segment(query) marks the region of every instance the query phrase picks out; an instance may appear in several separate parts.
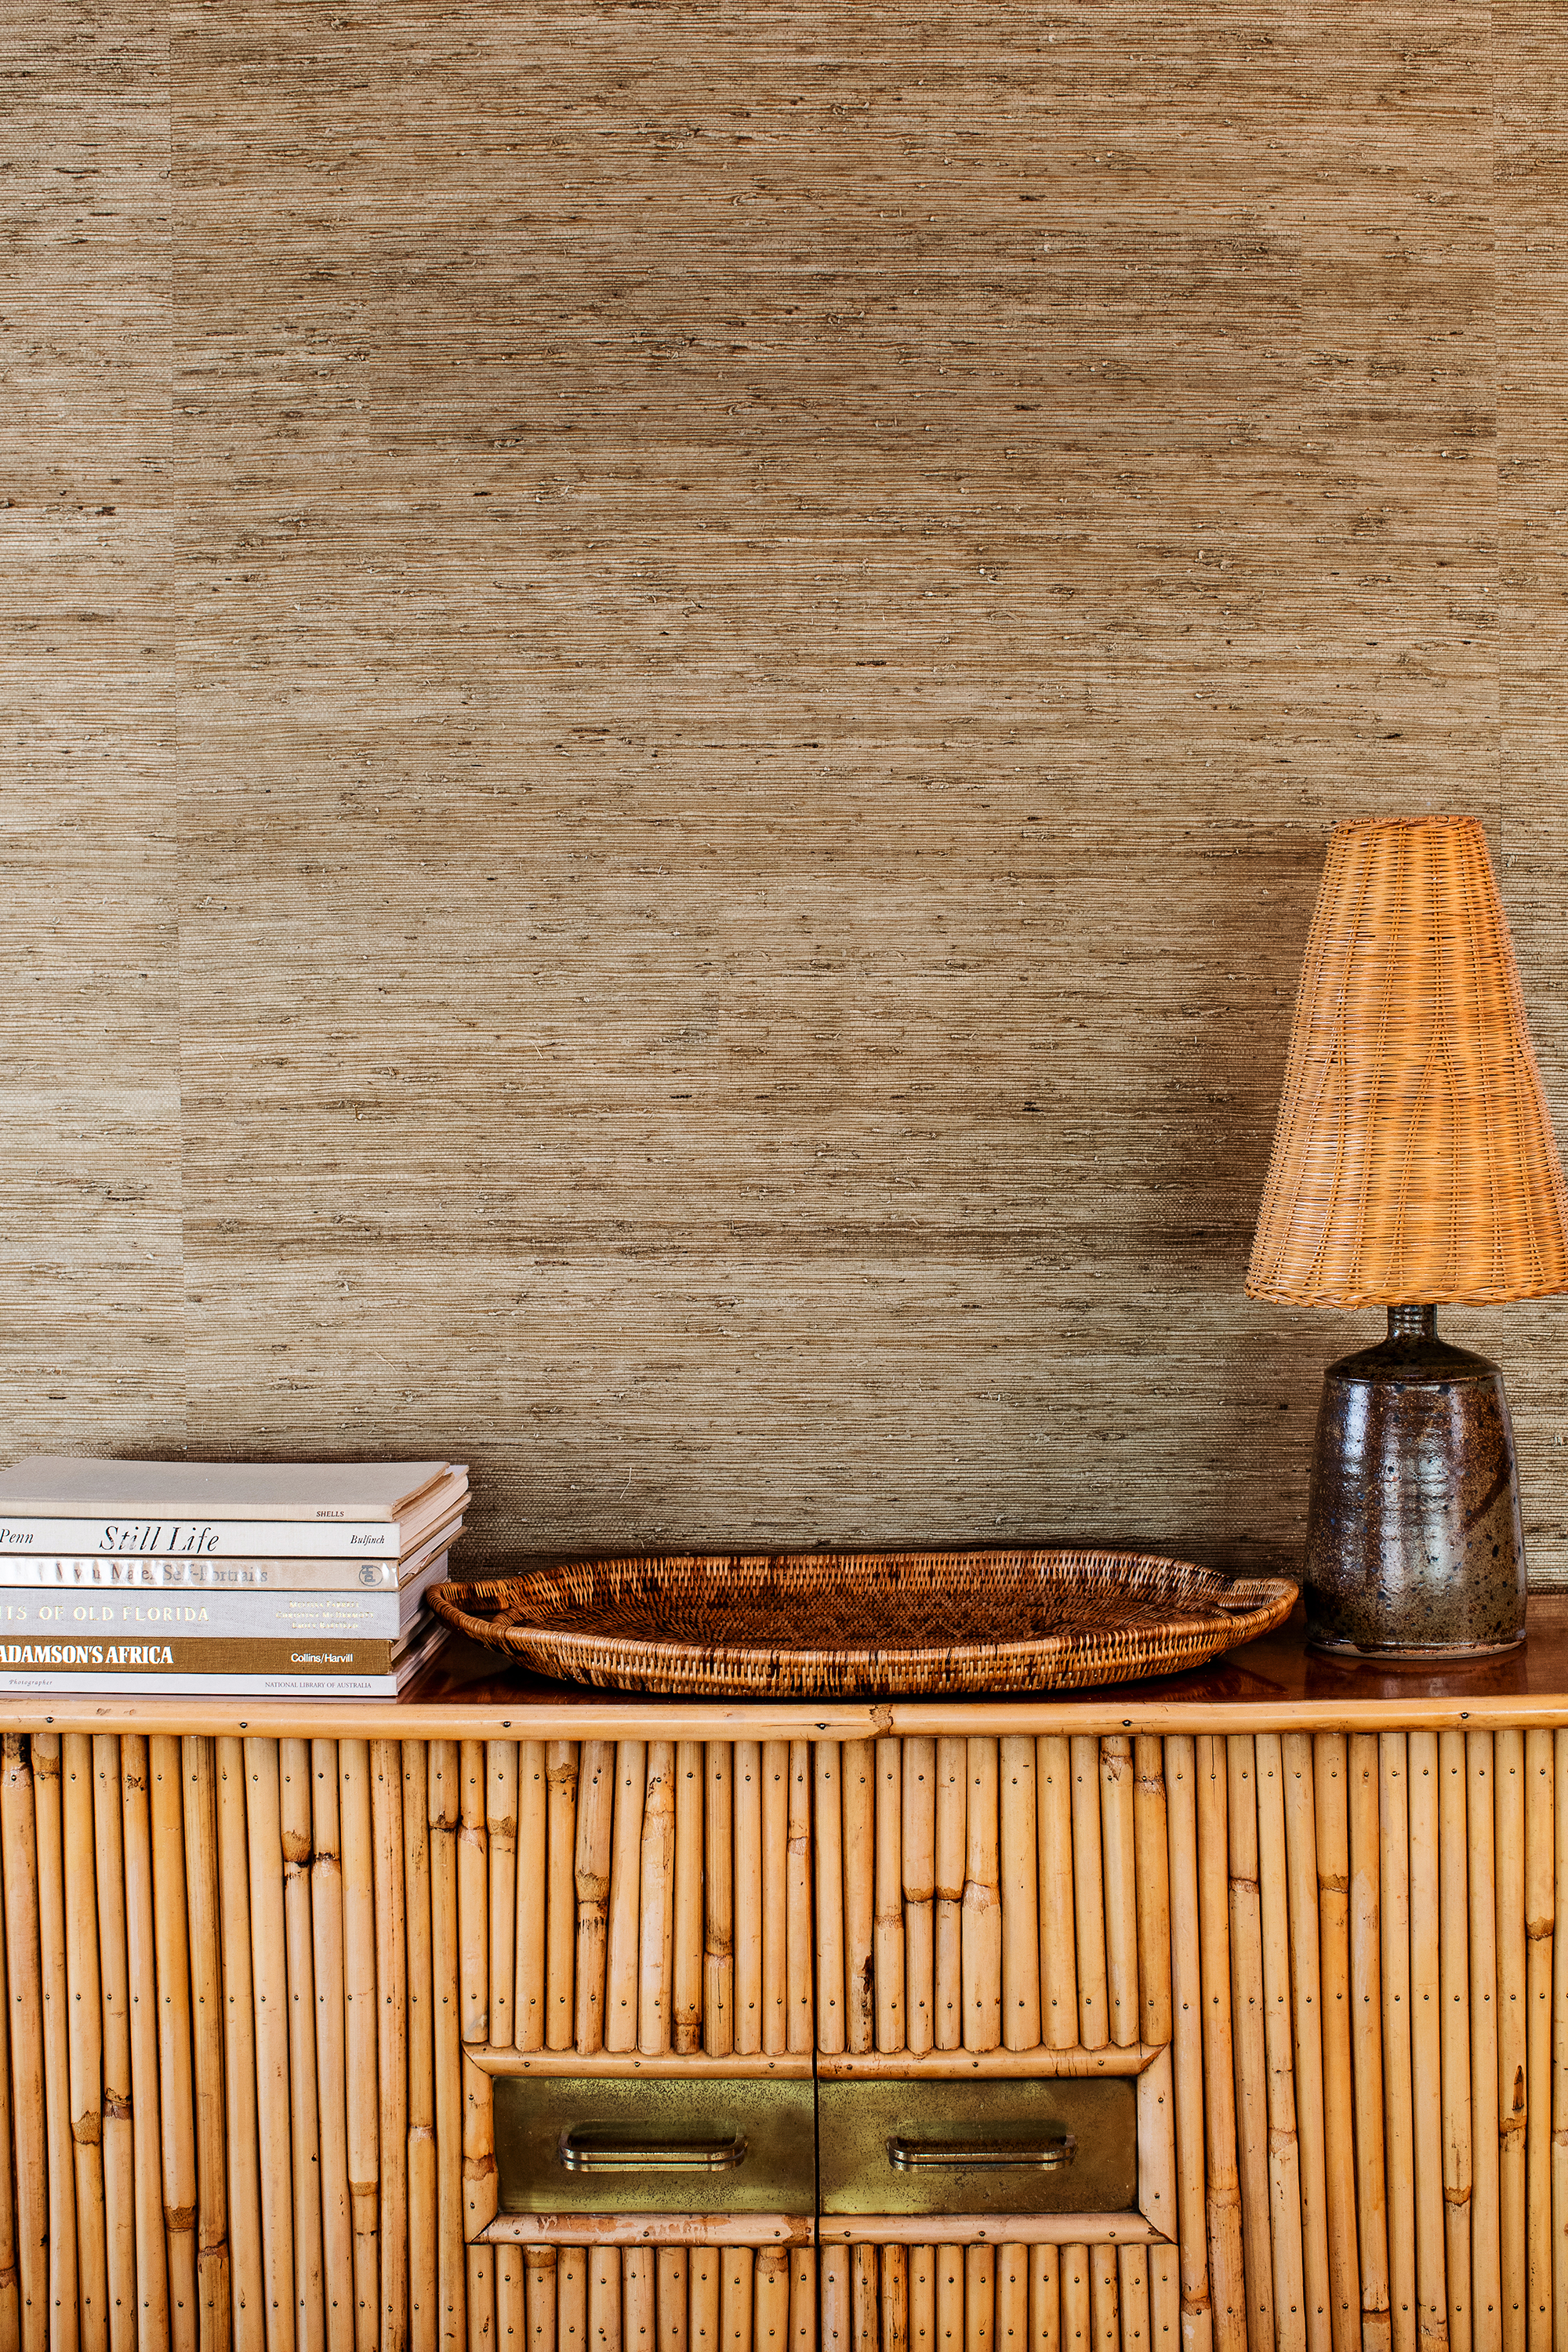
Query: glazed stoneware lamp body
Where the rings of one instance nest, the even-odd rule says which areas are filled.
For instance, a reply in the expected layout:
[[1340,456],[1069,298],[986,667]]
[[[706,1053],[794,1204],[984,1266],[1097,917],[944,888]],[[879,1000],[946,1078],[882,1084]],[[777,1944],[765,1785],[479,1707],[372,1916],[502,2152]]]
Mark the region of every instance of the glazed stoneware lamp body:
[[1465,1656],[1510,1647],[1523,1638],[1525,1567],[1511,1428],[1501,1373],[1493,1363],[1437,1339],[1438,1303],[1496,1304],[1568,1289],[1568,1198],[1527,1028],[1517,968],[1479,822],[1467,816],[1340,824],[1332,835],[1304,962],[1274,1144],[1247,1283],[1249,1295],[1301,1306],[1388,1308],[1388,1338],[1329,1367],[1317,1425],[1305,1563],[1310,1639],[1321,1647],[1386,1657]]

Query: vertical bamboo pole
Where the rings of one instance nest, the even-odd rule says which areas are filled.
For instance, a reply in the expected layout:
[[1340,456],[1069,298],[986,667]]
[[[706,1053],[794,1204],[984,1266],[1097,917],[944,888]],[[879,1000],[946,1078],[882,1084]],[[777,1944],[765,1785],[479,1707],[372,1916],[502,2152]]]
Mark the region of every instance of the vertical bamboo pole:
[[655,2261],[652,2250],[645,2247],[629,2247],[624,2251],[622,2268],[622,2340],[626,2352],[657,2352],[657,2310],[655,2290]]
[[877,2352],[879,2339],[878,2309],[878,2255],[876,2247],[858,2243],[850,2248],[850,2337],[855,2352]]
[[[820,2342],[824,2352],[851,2352],[852,2328],[849,2294],[849,2257],[847,2248],[825,2246],[819,2256]],[[703,2352],[698,2335],[697,2311],[694,2295],[692,2317],[692,2352]]]
[[1447,2344],[1447,2222],[1445,2183],[1448,2168],[1441,2082],[1444,2026],[1440,1960],[1440,1765],[1437,1734],[1413,1731],[1407,1738],[1407,1799],[1410,1843],[1409,1869],[1412,2075],[1418,2343],[1428,2352]]
[[[380,2151],[375,1962],[374,1850],[372,1821],[370,1750],[365,1740],[343,1738],[338,1742],[339,1821],[343,1908],[346,2110],[346,2143],[351,2215],[354,2239],[353,2278],[356,2352],[370,2352],[379,2344],[381,2300],[378,2233]],[[454,1920],[452,1943],[444,1957],[448,2001],[453,1998],[458,1957]],[[458,1790],[450,1790],[454,1829],[458,1805]],[[454,2147],[452,2172],[460,2179],[460,2163]],[[455,1748],[451,1779],[457,1780]]]
[[[1204,2083],[1194,1742],[1191,1735],[1170,1735],[1165,1741],[1173,2045],[1173,2049],[1177,2160],[1177,2209],[1184,2344],[1187,2352],[1207,2352],[1213,2339],[1205,2209]],[[1062,2336],[1067,2347],[1088,2326],[1087,2263],[1077,2249],[1062,2263]],[[1085,2273],[1082,2295],[1072,2286],[1069,2311],[1069,2273],[1075,2280],[1081,2266]]]
[[1074,1877],[1079,2029],[1079,2040],[1088,2048],[1103,2048],[1109,2040],[1101,1830],[1100,1817],[1099,1741],[1091,1737],[1075,1735],[1070,1743]]
[[[132,2345],[135,2322],[133,2217],[130,2130],[130,2079],[124,1970],[124,1892],[121,1874],[110,1885],[103,1881],[103,1847],[97,1818],[100,1804],[95,1806],[94,1832],[104,1945],[102,1958],[106,2227],[111,2352]],[[5,1952],[4,1906],[0,1902],[0,2344],[13,2352],[21,2345],[23,2323],[15,2200],[16,2141],[13,2109],[7,1964]],[[118,1854],[118,1742],[100,1736],[93,1740],[94,1780],[99,1780],[100,1745],[111,1752],[110,1772],[115,1796],[115,1850]],[[113,2129],[116,2100],[123,2102],[123,2165],[119,2167]],[[119,1975],[110,1946],[118,1936]],[[120,1994],[118,2012],[114,2007],[116,1984]]]
[[1057,2245],[1033,2245],[1030,2250],[1030,2352],[1060,2352],[1059,2316],[1059,2256]]
[[1472,2137],[1471,2299],[1473,2342],[1491,2352],[1502,2338],[1500,2179],[1500,2117],[1494,1734],[1472,1731],[1465,1737],[1468,1803],[1468,1937]]
[[487,2243],[469,2245],[467,2257],[467,2295],[468,2335],[468,2352],[491,2352],[495,2335],[495,2250]]
[[688,2326],[691,2352],[720,2352],[720,2315],[721,2250],[711,2244],[691,2249],[689,2263]]
[[[1163,1741],[1157,1737],[1140,1733],[1136,1740],[1133,1807],[1136,1910],[1141,2004],[1140,2032],[1144,2042],[1161,2047],[1171,2040],[1169,1862]],[[1042,1887],[1042,1916],[1047,1914]]]
[[1407,1743],[1403,1733],[1392,1732],[1378,1738],[1379,1970],[1383,2054],[1384,2172],[1393,2352],[1415,2352],[1418,2306],[1415,2265],[1415,2126],[1412,2088],[1410,1903],[1410,1826]]
[[1111,2042],[1126,2047],[1140,2039],[1140,1998],[1134,1812],[1135,1771],[1131,1739],[1118,1735],[1102,1738],[1100,1744],[1100,1814],[1106,1937],[1109,2032]]
[[754,2253],[750,2247],[724,2247],[721,2256],[721,2335],[725,2352],[752,2352],[753,2309]]
[[663,2054],[670,2049],[672,2034],[674,1929],[675,1798],[675,1743],[658,1739],[647,1744],[639,1864],[639,1917],[637,1959],[637,2048],[645,2054]]
[[1091,2336],[1097,2352],[1116,2352],[1121,2343],[1117,2255],[1115,2248],[1100,2243],[1089,2248]]
[[[133,2121],[126,1907],[119,1740],[114,1735],[96,1734],[91,1738],[92,1822],[102,2001],[102,2133],[110,2352],[132,2352],[137,2331]],[[12,2279],[12,2288],[0,2296],[0,2343],[14,2345],[20,2339],[20,2319],[13,2289],[16,2254],[13,2224],[13,2125],[5,2003],[0,2003],[0,2277]]]
[[1229,1871],[1226,1744],[1224,1738],[1204,1734],[1195,1740],[1194,1759],[1198,1872],[1199,1952],[1205,2074],[1205,2177],[1213,2336],[1222,2352],[1246,2352],[1247,2294],[1243,2273],[1242,2221],[1237,2166],[1235,2087],[1230,2003]]
[[1442,2033],[1442,2120],[1448,2352],[1469,2352],[1472,2341],[1471,2250],[1472,2166],[1472,2111],[1466,1750],[1464,1733],[1446,1730],[1438,1737],[1439,1937]]
[[316,2014],[310,1874],[313,1863],[311,1767],[310,1742],[295,1737],[277,1743],[283,1917],[287,1979],[289,2112],[291,2145],[296,2343],[315,2352],[325,2344],[325,2296],[318,2087],[315,2049]]
[[170,2330],[173,2347],[195,2347],[198,2341],[195,2229],[197,2196],[182,1772],[179,1739],[170,1736],[153,1736],[148,1747],[158,2011],[163,2198],[170,2305]]
[[660,2248],[657,2259],[656,2299],[657,2306],[658,2352],[688,2352],[688,2256],[684,2247]]
[[[311,1806],[310,1928],[315,2000],[315,2031],[326,2335],[329,2352],[350,2352],[354,2339],[353,2231],[348,2173],[343,1900],[341,1847],[338,1749],[334,1739],[314,1738],[310,1744]],[[236,2283],[237,2302],[239,2276],[239,2235],[236,2210]],[[243,1936],[248,1967],[248,1930]]]
[[582,1742],[577,1773],[574,1881],[575,1902],[575,2048],[583,2055],[596,2054],[604,2046],[606,1948],[615,1798],[616,1782],[615,1741],[597,1739]]
[[[1340,2351],[1340,2336],[1335,2332],[1333,2280],[1331,2269],[1324,2084],[1324,2039],[1321,2018],[1321,1958],[1312,1738],[1307,1733],[1286,1733],[1281,1739],[1295,2051],[1294,2076],[1300,2171],[1303,2268],[1308,2343],[1311,2352]],[[1342,2150],[1335,2148],[1336,2164],[1342,2162]]]
[[1146,2352],[1151,2342],[1148,2249],[1142,2245],[1121,2247],[1119,2261],[1121,2343],[1125,2352]]
[[[79,2339],[80,2313],[74,2157],[69,2099],[68,2002],[66,1970],[59,1736],[37,1731],[31,1736],[41,1998],[44,2105],[48,2207],[48,2290],[51,2352],[75,2352]],[[189,2344],[195,2346],[194,2290],[181,2319],[189,2325]]]
[[936,2339],[942,2352],[957,2352],[964,2344],[964,2263],[963,2247],[944,2243],[935,2249],[936,2284],[935,2288]]
[[559,2253],[556,2278],[556,2340],[559,2352],[584,2352],[588,2343],[587,2300],[588,2256],[583,2248],[563,2248]]
[[843,1864],[847,2049],[859,2055],[875,2047],[875,1748],[872,1740],[844,1741],[840,1749]]
[[63,1847],[63,1948],[69,2134],[72,2145],[76,2202],[79,2315],[82,2346],[109,2347],[110,2329],[107,2221],[102,2158],[102,1997],[92,1812],[93,1779],[89,1735],[68,1732],[60,1741],[58,1782]]
[[[43,2052],[43,2020],[37,1868],[36,1812],[30,1752],[23,1734],[7,1730],[0,1739],[0,1851],[5,1920],[12,2112],[15,2121],[15,2179],[20,2341],[25,2352],[45,2352],[48,2326],[48,2225]],[[150,1886],[133,1885],[134,1857],[127,1855],[127,1938],[134,1935],[142,1905],[146,1908],[146,1963],[151,1965]],[[147,1870],[144,1839],[141,1868]]]
[[981,2053],[998,2048],[1001,2040],[1002,2000],[998,1743],[995,1738],[977,1737],[967,1741],[967,1831],[962,1955],[965,2050]]
[[902,1811],[902,1741],[897,1738],[881,1738],[875,1742],[874,1972],[877,2049],[886,2053],[905,2048],[905,1944],[903,1906]]
[[815,2047],[815,2017],[812,1990],[814,1950],[812,1902],[811,1811],[812,1782],[810,1742],[795,1739],[789,1747],[788,1877],[785,1898],[787,2021],[786,2047],[792,2053],[809,2054]]
[[1259,2343],[1271,2344],[1274,2338],[1274,2297],[1269,2210],[1268,2088],[1255,1740],[1235,1733],[1224,1741],[1227,1782],[1230,2007],[1234,2056],[1237,2137],[1248,2331]]
[[754,2266],[752,2341],[755,2352],[790,2352],[791,2258],[787,2248],[771,2247],[757,2251]]
[[[521,2246],[502,2245],[497,2249],[495,2280],[497,2343],[500,2347],[510,2347],[510,2352],[524,2352],[528,2338],[524,2252]],[[411,2336],[413,2306],[411,2298]]]
[[[435,2111],[435,2001],[429,1852],[427,1748],[424,1739],[411,1738],[401,1742],[403,1865],[406,1926],[407,2176],[409,2352],[436,2352],[440,2315],[437,2273],[437,2193]],[[518,2347],[521,2352],[526,2331],[522,2315],[523,2267],[520,2252],[515,2262]],[[534,1888],[534,1910],[542,1910],[542,1872]]]
[[[552,2245],[523,2249],[526,2343],[529,2352],[556,2352],[558,2336],[556,2297],[559,2255]],[[542,1743],[522,1743],[540,1747],[539,1771],[542,1789],[543,1762]],[[544,1882],[542,1870],[536,1884],[542,1888]],[[530,1769],[526,1758],[521,1769]]]
[[789,1748],[786,1740],[763,1742],[762,1752],[763,1819],[761,1890],[763,1958],[762,1989],[762,2050],[768,2055],[783,2054],[787,2041],[787,1938],[786,1892],[788,1870]]
[[[371,1742],[370,1755],[374,1900],[378,2112],[380,2332],[383,2352],[403,2352],[406,2333],[408,2300],[408,2134],[406,1904],[405,1885],[401,1742],[384,1738]],[[464,1742],[464,1822],[475,1833],[483,1863],[486,1777],[483,1745]],[[474,1891],[478,1912],[475,1937],[481,1970],[488,1961],[488,1892],[482,1881]],[[465,2118],[465,2177],[472,2194],[475,2150],[471,2118]],[[479,2015],[488,2018],[488,1988]],[[459,1839],[459,1878],[465,1847]]]
[[791,2352],[817,2352],[816,2254],[809,2248],[796,2249],[791,2267],[790,2295],[790,2334]]
[[[1061,2248],[1059,2264],[1061,2338],[1065,2352],[1088,2352],[1093,2337],[1093,2316],[1088,2246],[1073,2245]],[[1190,2312],[1187,2315],[1186,2342],[1190,2348],[1207,2341],[1207,2331]]]
[[880,2352],[910,2352],[908,2259],[906,2247],[887,2244],[881,2251],[879,2284]]
[[617,1741],[606,1958],[605,2045],[609,2052],[626,2053],[637,2047],[637,1992],[641,1845],[647,1773],[647,1746],[642,1740]]
[[963,2021],[962,1963],[962,1921],[967,1848],[967,1743],[963,1738],[944,1736],[937,1740],[934,1826],[934,2047],[940,2051],[954,2051],[962,2046]]
[[578,1742],[559,1740],[546,1743],[547,1825],[547,1868],[545,1964],[546,1995],[544,2048],[554,2052],[573,2047],[574,2018],[574,1953],[576,1936],[575,1869],[579,1760]]
[[[155,1952],[156,1937],[150,1798],[151,1767],[146,1738],[127,1733],[121,1739],[121,1823],[126,1893],[127,1967],[129,1979],[138,2332],[142,2352],[172,2343],[166,2235],[163,2207],[163,2131],[159,2081],[159,2011]],[[23,2225],[21,2200],[27,2150],[18,2147],[18,2221]],[[12,1890],[13,1866],[8,1852],[5,1874],[8,1898]],[[237,2331],[237,2352],[251,2352]],[[22,2228],[24,2255],[28,2235]]]
[[999,1843],[1002,1962],[1002,2042],[1009,2051],[1034,2050],[1040,2043],[1040,1915],[1037,1868],[1036,1752],[1032,1735],[1002,1737],[998,1747]]
[[936,1741],[931,1737],[909,1736],[903,1741],[901,1838],[906,1982],[905,1993],[906,2044],[911,2054],[925,2054],[934,2048],[935,1953],[934,1930],[936,1781]]
[[[463,2173],[464,2106],[459,2002],[456,1981],[458,1943],[456,1846],[460,1815],[460,1759],[457,1742],[432,1739],[427,1748],[426,1772],[432,1949],[435,2116],[437,2153],[437,2294],[439,2317],[438,2340],[445,2352],[468,2342],[467,2272],[464,2234]],[[552,1917],[553,1910],[558,1830],[554,1783],[549,1786]],[[555,2032],[557,1979],[551,1976],[549,2029]],[[571,2037],[570,1992],[564,2027]],[[547,1780],[553,1750],[547,1750]],[[567,1981],[570,1986],[570,1948],[568,1944]]]
[[[998,2352],[1029,2352],[1029,2250],[1027,2244],[1005,2242],[998,2248],[995,2267],[994,2340]],[[1032,1779],[1033,1740],[1028,1741]],[[1033,1822],[1031,1819],[1031,1861],[1033,1857]]]
[[[515,1953],[513,2025],[515,2046],[522,2052],[536,2053],[544,2047],[546,2004],[546,1924],[549,1887],[548,1873],[546,1752],[542,1740],[522,1740],[519,1747]],[[549,2271],[552,2337],[554,2267]]]
[[[1179,2257],[1173,2250],[1164,2246],[1151,2248],[1149,2259],[1149,2287],[1151,2338],[1156,2352],[1178,2352],[1182,2329]],[[1277,2340],[1281,2352],[1292,2352],[1305,2338],[1299,2332],[1300,2313],[1289,2315],[1289,2326],[1281,2326]]]
[[508,2047],[513,2044],[517,1916],[518,1743],[508,1738],[486,1742],[486,1842],[488,1855],[489,1935],[488,1959],[489,1998],[488,2039],[493,2047]]
[[222,1972],[214,1746],[210,1738],[188,1735],[182,1739],[183,1793],[189,1965],[191,1980],[197,2183],[197,2270],[198,2334],[201,2346],[226,2352],[232,2336],[232,2286],[227,2183],[224,2068],[226,2018]]
[[458,1843],[458,1967],[462,2041],[466,2043],[485,2044],[489,2036],[489,1890],[485,1748],[479,1740],[464,1740],[459,1744],[460,1810]]
[[[1258,1734],[1253,1741],[1267,2098],[1273,2305],[1279,2352],[1304,2352],[1309,2337],[1303,2265],[1302,2211],[1294,2074],[1294,2045],[1284,1768],[1279,1734]],[[1152,2319],[1157,2346],[1163,2331],[1160,2294],[1160,2263],[1154,2263]]]
[[1495,1733],[1493,1760],[1496,1906],[1494,1934],[1497,1977],[1497,2098],[1499,2113],[1499,2173],[1500,2326],[1503,2352],[1525,2352],[1530,2315],[1527,2200],[1528,2055],[1528,2004],[1526,1977],[1525,1738],[1521,1730],[1503,1728]]
[[1528,2352],[1551,2352],[1552,2317],[1551,2163],[1555,1787],[1551,1731],[1531,1729],[1525,1738],[1527,2084]]
[[278,1742],[249,1736],[244,1741],[261,2211],[264,2295],[269,2348],[289,2342],[297,2326],[289,2109],[289,2006]]
[[994,2249],[988,2244],[968,2246],[964,2252],[964,2352],[991,2352],[994,2340],[996,2258]]
[[[729,2057],[734,2051],[733,1859],[732,1747],[728,1741],[707,1742],[705,1756],[704,1812],[703,2049],[710,2057]],[[835,1987],[842,1984],[842,1969],[829,1970],[826,1942],[821,1948],[825,2034],[830,2016],[842,2018],[841,1997],[836,2001]],[[826,1743],[818,1748],[819,1815],[823,1814],[820,1781],[827,1758],[836,1759],[837,1749]],[[819,1933],[826,1936],[826,1896],[819,1883]],[[826,1821],[823,1815],[821,1852],[826,1852]],[[824,2047],[842,2047],[841,2032],[837,2045],[825,2041]],[[836,1797],[833,1824],[837,1830]]]
[[909,2341],[912,2352],[937,2352],[935,2300],[935,2248],[928,2243],[910,2247],[906,2271]]
[[1558,1729],[1553,1736],[1553,1782],[1560,1794],[1554,1807],[1554,1922],[1552,1973],[1552,2208],[1553,2219],[1552,2292],[1554,2347],[1568,2346],[1568,2232],[1563,2222],[1568,2215],[1568,1729]]
[[763,1752],[757,1741],[736,1741],[733,1748],[732,1780],[733,1827],[731,1900],[734,1954],[734,2049],[737,2054],[754,2055],[763,2051],[763,1958],[762,1916],[764,1900],[763,1807]]
[[1351,2019],[1349,1801],[1347,1747],[1343,1733],[1318,1734],[1313,1744],[1314,1791],[1319,1908],[1321,2019],[1325,2142],[1337,2154],[1326,2175],[1331,2331],[1336,2352],[1349,2352],[1361,2342],[1361,2282],[1358,2258],[1353,2089]]
[[688,1740],[678,1743],[676,1753],[675,1889],[672,2040],[678,2054],[694,2054],[701,2049],[704,1956],[703,1915],[704,1753],[702,1742]]

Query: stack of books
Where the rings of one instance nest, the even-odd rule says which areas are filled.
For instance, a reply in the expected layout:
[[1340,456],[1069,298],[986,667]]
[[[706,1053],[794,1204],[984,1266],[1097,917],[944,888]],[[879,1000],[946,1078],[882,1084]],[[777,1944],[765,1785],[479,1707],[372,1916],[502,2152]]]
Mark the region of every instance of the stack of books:
[[438,1461],[342,1465],[150,1462],[34,1455],[0,1473],[0,1692],[394,1696],[426,1662],[445,1631],[423,1601],[428,1585],[445,1577],[468,1490],[466,1466]]

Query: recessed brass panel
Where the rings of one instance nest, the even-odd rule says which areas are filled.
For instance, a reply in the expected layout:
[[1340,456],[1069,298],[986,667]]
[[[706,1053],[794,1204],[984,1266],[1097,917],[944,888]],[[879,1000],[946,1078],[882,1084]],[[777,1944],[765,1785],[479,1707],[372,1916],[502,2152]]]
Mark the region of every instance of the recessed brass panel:
[[494,2127],[500,2209],[503,2212],[727,2211],[811,2214],[815,2209],[815,2094],[811,2081],[755,2078],[500,2077],[494,2083]]
[[824,2082],[818,2086],[821,2209],[825,2215],[991,2212],[1110,2212],[1133,2207],[1137,2198],[1136,2093],[1132,2079],[1036,2079]]

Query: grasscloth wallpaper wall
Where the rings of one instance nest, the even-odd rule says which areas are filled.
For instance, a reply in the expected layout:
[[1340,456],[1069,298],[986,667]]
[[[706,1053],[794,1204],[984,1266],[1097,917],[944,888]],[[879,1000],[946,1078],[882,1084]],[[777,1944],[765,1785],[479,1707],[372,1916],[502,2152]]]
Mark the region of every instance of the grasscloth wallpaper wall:
[[[1250,1306],[1241,1289],[1301,950],[1328,827],[1341,814],[1473,809],[1497,859],[1550,1097],[1568,1117],[1568,17],[1559,7],[994,0],[733,5],[46,1],[10,8],[0,52],[0,860],[4,894],[0,1323],[6,1459],[33,1449],[319,1455],[445,1452],[476,1468],[470,1565],[559,1546],[1093,1535],[1249,1569],[1296,1557],[1320,1370],[1380,1320]],[[1445,1320],[1509,1370],[1537,1580],[1568,1580],[1567,1301]]]

